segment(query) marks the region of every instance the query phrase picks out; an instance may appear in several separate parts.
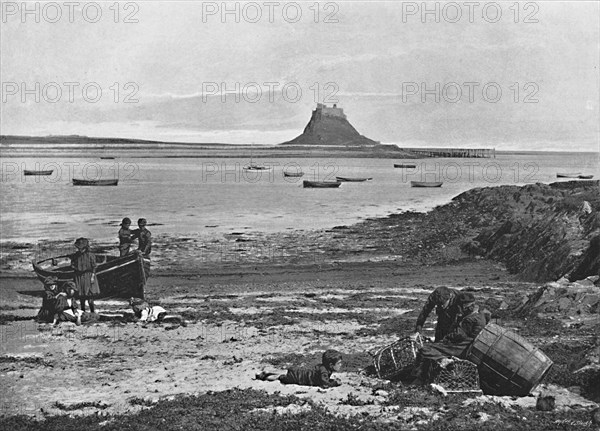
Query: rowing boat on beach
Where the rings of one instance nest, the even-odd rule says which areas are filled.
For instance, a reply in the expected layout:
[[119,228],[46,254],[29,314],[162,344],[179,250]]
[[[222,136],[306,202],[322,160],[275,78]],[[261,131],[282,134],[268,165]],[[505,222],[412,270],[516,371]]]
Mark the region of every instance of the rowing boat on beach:
[[411,181],[411,187],[441,187],[443,183],[444,182],[435,182],[417,181]]
[[118,184],[118,179],[96,180],[89,180],[77,179],[73,178],[72,180],[74,186],[117,186]]
[[394,164],[394,168],[416,168],[416,165],[412,164]]
[[558,173],[556,174],[557,178],[580,178],[578,177],[582,174],[580,173]]
[[595,176],[593,175],[579,175],[578,178],[581,179],[591,179]]
[[[96,275],[100,291],[99,298],[115,297],[126,298],[133,297],[144,298],[144,287],[150,272],[150,260],[144,258],[138,250],[123,257],[119,257],[101,254],[95,254],[97,263]],[[34,270],[38,278],[43,282],[47,277],[54,276],[61,282],[72,281],[75,274],[70,265],[70,255],[65,255],[32,262]]]
[[340,187],[341,183],[342,182],[320,181],[312,181],[304,180],[303,183],[303,187],[306,188],[336,188]]
[[53,171],[54,170],[25,170],[23,171],[24,175],[29,176],[37,175],[38,176],[47,176],[52,175]]
[[357,177],[352,178],[346,177],[336,177],[336,180],[339,182],[363,182],[367,181],[372,180],[372,177],[356,178]]

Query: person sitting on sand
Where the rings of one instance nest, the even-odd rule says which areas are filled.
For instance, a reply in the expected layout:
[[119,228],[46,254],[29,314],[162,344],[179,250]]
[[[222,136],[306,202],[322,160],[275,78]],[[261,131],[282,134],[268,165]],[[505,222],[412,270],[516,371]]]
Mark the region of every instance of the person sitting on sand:
[[457,301],[459,291],[444,286],[440,286],[433,291],[429,296],[424,306],[417,319],[415,329],[415,336],[421,333],[424,323],[435,306],[436,312],[438,318],[435,330],[435,342],[440,342],[455,327],[459,320],[461,311]]
[[42,305],[37,315],[36,320],[41,323],[49,323],[53,322],[55,311],[56,297],[59,292],[58,289],[58,278],[51,276],[44,279],[44,295]]
[[131,222],[130,218],[124,217],[120,225],[121,227],[118,232],[120,257],[126,256],[130,252],[130,248],[132,244],[132,231],[130,230]]
[[286,374],[278,375],[278,373],[269,373],[264,371],[256,375],[256,379],[260,380],[273,381],[278,380],[283,384],[295,384],[307,386],[318,386],[324,388],[339,386],[341,383],[331,379],[331,373],[340,371],[342,364],[342,353],[331,349],[324,352],[322,358],[322,363],[311,369],[308,368],[294,367],[288,369]]
[[64,285],[62,290],[56,297],[53,325],[55,325],[61,322],[72,322],[77,324],[75,325],[81,325],[83,312],[77,308],[75,297],[77,290],[74,282],[69,281]]
[[418,351],[413,370],[413,377],[415,377],[415,384],[422,384],[425,377],[427,376],[429,365],[434,361],[445,358],[456,357],[464,359],[467,349],[489,321],[491,316],[490,312],[485,309],[481,311],[475,301],[474,294],[467,292],[461,292],[457,297],[457,302],[461,309],[461,315],[463,316],[454,330],[445,336],[441,342],[427,343]]
[[138,229],[132,230],[132,238],[138,238],[138,249],[144,257],[149,258],[151,251],[152,242],[151,239],[151,232],[146,228],[147,222],[145,218],[139,218],[138,221]]
[[167,312],[165,309],[159,306],[150,306],[145,300],[138,298],[131,297],[129,303],[133,310],[135,315],[139,320],[141,322],[160,322],[166,316]]

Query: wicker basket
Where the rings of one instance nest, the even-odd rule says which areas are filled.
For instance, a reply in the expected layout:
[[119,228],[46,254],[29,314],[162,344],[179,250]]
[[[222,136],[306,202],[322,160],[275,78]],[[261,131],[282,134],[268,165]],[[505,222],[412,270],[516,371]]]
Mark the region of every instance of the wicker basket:
[[448,362],[446,358],[438,361],[433,362],[429,370],[429,376],[428,381],[442,387],[448,392],[468,392],[481,393],[478,368],[474,363],[451,356],[449,363],[444,367],[440,366],[444,361]]
[[405,368],[413,365],[415,360],[417,351],[423,344],[423,339],[420,337],[415,338],[409,337],[405,337],[389,345],[369,353],[373,358],[373,364],[379,378],[388,379],[392,379],[400,374]]

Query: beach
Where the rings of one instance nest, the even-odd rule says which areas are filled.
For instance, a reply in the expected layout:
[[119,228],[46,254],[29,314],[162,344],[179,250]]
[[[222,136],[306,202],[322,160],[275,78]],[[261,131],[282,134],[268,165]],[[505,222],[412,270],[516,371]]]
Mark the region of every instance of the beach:
[[[169,428],[235,429],[243,424],[252,429],[305,429],[308,423],[321,430],[334,423],[345,429],[469,429],[485,424],[487,430],[508,422],[515,429],[543,429],[592,427],[590,415],[599,399],[594,375],[572,372],[597,360],[599,323],[596,302],[587,304],[587,312],[579,314],[566,307],[549,316],[534,313],[523,317],[512,313],[534,293],[557,278],[548,270],[540,271],[538,263],[517,267],[508,257],[485,258],[484,247],[492,255],[499,249],[484,240],[485,229],[500,228],[509,213],[515,222],[531,217],[548,221],[529,230],[540,255],[525,244],[502,243],[509,255],[528,250],[519,260],[537,262],[556,259],[539,241],[544,231],[549,241],[569,242],[572,256],[584,256],[587,239],[598,232],[594,214],[582,215],[572,196],[589,199],[595,209],[599,198],[594,184],[566,186],[510,186],[472,191],[429,213],[405,213],[322,230],[264,233],[233,232],[210,242],[201,237],[157,235],[152,255],[153,270],[146,286],[147,300],[183,317],[186,324],[139,324],[117,320],[100,321],[84,326],[37,324],[32,319],[41,303],[41,283],[31,276],[29,259],[70,245],[64,241],[27,245],[20,243],[4,245],[1,285],[3,336],[0,381],[7,390],[2,396],[4,425],[36,426],[43,419],[46,429],[61,429],[83,423],[92,430],[137,426],[140,419],[169,423]],[[522,398],[435,394],[430,391],[381,380],[365,371],[373,364],[370,352],[414,331],[414,322],[428,294],[441,284],[473,292],[493,313],[493,321],[520,334],[545,352],[555,363],[549,375],[532,396]],[[338,349],[345,355],[340,387],[327,390],[253,380],[261,370],[284,370],[291,365],[315,365],[326,348]],[[129,311],[126,299],[97,300],[100,313],[115,315]],[[556,396],[557,410],[545,413],[534,409],[539,391]],[[556,285],[566,289],[596,289],[592,275],[577,281],[562,280]],[[551,220],[583,227],[581,232],[559,237]],[[115,245],[99,243],[95,251],[109,251]],[[430,317],[424,332],[433,335],[433,321]],[[556,202],[530,210],[551,197]],[[470,413],[457,418],[452,412],[458,409]],[[524,281],[523,274],[538,279]],[[563,213],[567,202],[574,207]]]
[[1,6],[0,227],[0,431],[134,431],[529,431],[600,430],[600,178],[598,53],[600,2],[563,2],[201,2],[2,2]]

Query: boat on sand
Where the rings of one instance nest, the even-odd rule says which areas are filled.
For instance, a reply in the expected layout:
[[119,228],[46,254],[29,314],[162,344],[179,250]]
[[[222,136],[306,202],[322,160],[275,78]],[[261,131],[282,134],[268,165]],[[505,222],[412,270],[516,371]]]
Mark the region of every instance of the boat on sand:
[[[150,260],[143,257],[139,250],[122,257],[99,254],[95,254],[97,264],[96,275],[100,291],[99,298],[115,297],[124,298],[136,297],[144,299],[144,287],[150,272]],[[35,273],[42,282],[48,277],[52,276],[57,278],[60,284],[74,279],[74,269],[70,265],[70,255],[63,255],[32,262]]]

